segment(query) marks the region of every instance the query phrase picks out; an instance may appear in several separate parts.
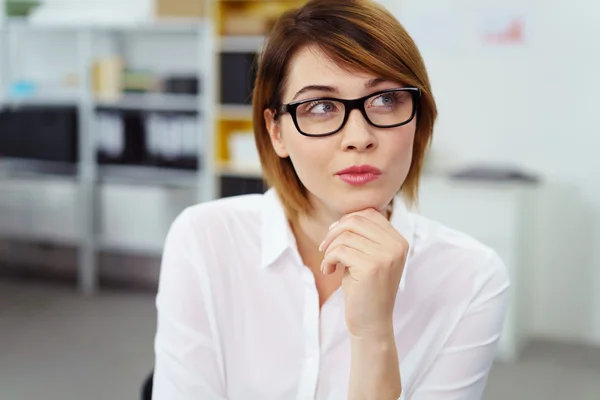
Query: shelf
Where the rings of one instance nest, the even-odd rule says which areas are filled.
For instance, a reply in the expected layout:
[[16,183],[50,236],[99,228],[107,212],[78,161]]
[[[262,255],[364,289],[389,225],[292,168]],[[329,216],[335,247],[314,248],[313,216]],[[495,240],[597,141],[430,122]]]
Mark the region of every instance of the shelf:
[[150,256],[161,257],[163,250],[163,243],[159,244],[138,243],[136,244],[132,243],[126,244],[119,240],[100,239],[96,241],[97,250],[115,254],[131,254],[143,256]]
[[222,52],[242,53],[251,52],[261,52],[266,40],[266,36],[222,36],[219,41],[219,50]]
[[[177,170],[165,168],[148,166],[131,166],[103,165],[99,167],[98,180],[103,183],[114,183],[127,184],[187,187],[192,188],[197,186],[199,181],[198,172],[185,170]],[[262,174],[260,166],[242,165],[237,165],[233,163],[220,163],[214,171],[219,176],[237,177],[244,178],[262,179]]]
[[0,178],[6,178],[51,179],[62,178],[68,180],[74,180],[78,179],[77,174],[77,165],[70,163],[46,161],[12,158],[0,158]]
[[184,187],[194,188],[198,185],[199,179],[197,171],[181,170],[149,166],[103,165],[98,168],[98,180],[102,183],[112,183],[159,186]]
[[72,92],[67,92],[63,93],[57,92],[55,93],[43,93],[26,96],[9,96],[6,98],[0,100],[0,105],[9,107],[30,106],[77,106],[80,102],[78,95]]
[[95,21],[81,21],[64,23],[60,21],[32,22],[25,18],[8,18],[5,22],[6,28],[46,32],[49,31],[82,31],[86,30],[97,31],[113,31],[127,33],[175,34],[198,34],[206,25],[205,21],[192,19],[188,20],[172,19],[174,20],[166,19],[162,20],[137,22],[127,21],[116,22],[114,21],[107,22]]
[[221,105],[219,108],[219,118],[222,120],[228,120],[241,121],[252,120],[252,105]]
[[[194,95],[173,94],[159,93],[152,93],[150,94],[127,94],[115,99],[99,98],[94,101],[95,107],[104,108],[131,110],[197,112],[201,107],[201,97]],[[15,107],[33,105],[58,106],[77,106],[80,102],[76,94],[69,93],[51,93],[19,97],[8,97],[0,102],[3,106]]]
[[93,28],[100,29],[127,32],[158,34],[197,34],[207,25],[202,20],[190,19],[163,19],[161,20],[151,21],[129,25],[113,26],[107,25],[105,26],[99,25]]
[[173,111],[196,112],[200,109],[201,96],[193,95],[167,94],[163,93],[149,93],[144,94],[126,94],[117,99],[96,99],[95,104],[97,108],[105,108],[127,110],[166,111]]
[[222,177],[234,177],[241,178],[262,179],[262,172],[260,166],[241,165],[237,165],[234,163],[221,163],[216,169],[218,175]]

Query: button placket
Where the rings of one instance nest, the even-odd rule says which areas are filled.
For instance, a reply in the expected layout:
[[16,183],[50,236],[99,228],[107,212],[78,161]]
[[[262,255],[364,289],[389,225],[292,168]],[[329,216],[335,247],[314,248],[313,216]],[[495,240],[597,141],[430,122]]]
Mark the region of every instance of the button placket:
[[304,338],[305,341],[304,346],[305,355],[302,368],[298,392],[297,400],[312,400],[315,398],[319,374],[321,357],[320,350],[320,321],[319,298],[314,279],[314,277],[308,268],[304,268],[302,272],[304,291],[304,316],[303,320]]

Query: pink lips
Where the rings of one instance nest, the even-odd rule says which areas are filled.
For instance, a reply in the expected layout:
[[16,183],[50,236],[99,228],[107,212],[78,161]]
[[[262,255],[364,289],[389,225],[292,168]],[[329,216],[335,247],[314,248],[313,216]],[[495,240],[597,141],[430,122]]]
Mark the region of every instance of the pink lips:
[[378,179],[382,173],[382,171],[375,167],[368,165],[363,165],[361,166],[353,166],[340,171],[336,175],[343,181],[351,185],[356,186],[361,186]]

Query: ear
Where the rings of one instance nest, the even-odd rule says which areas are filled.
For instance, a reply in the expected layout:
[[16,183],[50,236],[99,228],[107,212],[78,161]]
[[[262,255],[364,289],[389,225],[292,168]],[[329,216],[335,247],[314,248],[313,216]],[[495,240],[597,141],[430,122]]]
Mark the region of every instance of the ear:
[[275,120],[275,116],[272,110],[268,109],[264,109],[264,118],[267,130],[268,130],[272,145],[275,152],[279,157],[284,158],[290,157],[286,149],[285,144],[282,138],[280,124]]

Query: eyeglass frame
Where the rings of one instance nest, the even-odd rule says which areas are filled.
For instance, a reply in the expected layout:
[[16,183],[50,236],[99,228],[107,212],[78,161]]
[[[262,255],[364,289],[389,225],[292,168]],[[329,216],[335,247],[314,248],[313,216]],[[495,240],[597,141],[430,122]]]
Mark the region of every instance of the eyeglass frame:
[[[289,113],[298,132],[304,136],[311,137],[324,137],[334,135],[344,128],[349,118],[351,112],[356,109],[360,111],[366,121],[373,127],[385,129],[393,128],[405,125],[411,122],[416,116],[419,104],[419,100],[421,96],[421,89],[414,87],[407,87],[403,88],[398,88],[382,90],[356,99],[342,99],[330,97],[320,97],[296,101],[285,104],[279,107],[278,112],[275,119],[284,114]],[[300,105],[320,100],[325,101],[335,101],[343,104],[345,113],[341,126],[337,130],[324,134],[310,134],[303,132],[299,125],[297,118],[297,109]],[[410,118],[406,121],[392,125],[380,125],[373,123],[369,117],[365,108],[365,102],[370,98],[378,96],[387,93],[400,91],[410,92],[413,102],[413,108]]]

